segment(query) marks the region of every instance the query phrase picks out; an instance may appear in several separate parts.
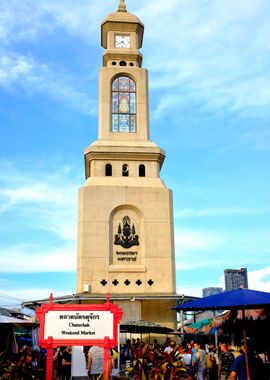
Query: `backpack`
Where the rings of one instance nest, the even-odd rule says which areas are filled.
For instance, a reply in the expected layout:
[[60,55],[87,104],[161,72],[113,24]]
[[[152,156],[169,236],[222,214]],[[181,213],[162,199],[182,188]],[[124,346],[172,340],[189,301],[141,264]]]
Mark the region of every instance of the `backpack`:
[[206,367],[210,369],[214,367],[215,363],[215,359],[214,355],[208,354],[206,357]]

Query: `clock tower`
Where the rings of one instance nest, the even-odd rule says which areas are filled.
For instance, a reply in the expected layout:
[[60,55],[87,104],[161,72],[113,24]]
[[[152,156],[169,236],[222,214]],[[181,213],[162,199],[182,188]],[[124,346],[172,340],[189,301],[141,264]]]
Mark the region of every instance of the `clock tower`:
[[142,46],[144,26],[138,17],[128,12],[124,0],[120,0],[117,12],[107,15],[101,26],[101,44],[104,49],[103,62],[99,76],[99,102],[98,139],[84,150],[86,182],[79,192],[77,283],[77,292],[87,294],[89,300],[96,302],[103,299],[108,292],[111,296],[111,300],[123,308],[123,321],[144,319],[172,327],[175,327],[175,312],[170,310],[176,300],[172,194],[160,177],[160,172],[166,153],[150,140],[149,127],[148,83],[147,69],[142,68],[142,56],[139,50]]

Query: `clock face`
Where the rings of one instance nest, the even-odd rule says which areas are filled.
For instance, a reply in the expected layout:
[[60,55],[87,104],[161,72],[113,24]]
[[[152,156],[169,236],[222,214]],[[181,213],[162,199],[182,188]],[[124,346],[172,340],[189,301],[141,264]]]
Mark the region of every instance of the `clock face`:
[[116,35],[115,38],[115,47],[120,48],[129,48],[130,46],[130,36],[126,35]]

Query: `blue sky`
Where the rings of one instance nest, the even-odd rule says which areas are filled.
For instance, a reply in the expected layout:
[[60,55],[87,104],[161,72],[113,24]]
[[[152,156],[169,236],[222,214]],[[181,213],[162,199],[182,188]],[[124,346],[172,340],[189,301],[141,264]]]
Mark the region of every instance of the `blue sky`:
[[[270,291],[270,182],[269,175],[270,153],[270,1],[264,0],[126,0],[128,10],[139,16],[145,25],[144,43],[142,51],[144,57],[143,66],[149,70],[151,126],[151,139],[165,149],[167,155],[161,174],[167,186],[173,190],[174,200],[175,236],[178,293],[201,296],[201,289],[210,286],[223,286],[223,269],[248,267],[250,288]],[[47,297],[52,290],[55,296],[75,293],[77,206],[77,190],[84,182],[83,149],[97,138],[97,107],[98,71],[101,65],[100,24],[107,14],[117,9],[118,0],[2,0],[0,4],[0,204],[0,305],[15,304],[21,300]]]

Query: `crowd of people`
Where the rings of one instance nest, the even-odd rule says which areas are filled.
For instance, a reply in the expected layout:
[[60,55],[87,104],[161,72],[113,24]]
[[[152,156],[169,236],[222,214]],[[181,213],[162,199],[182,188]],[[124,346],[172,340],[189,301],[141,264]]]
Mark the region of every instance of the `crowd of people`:
[[[130,372],[137,375],[136,379],[164,379],[221,380],[247,380],[246,365],[246,357],[243,344],[239,351],[232,350],[229,344],[225,342],[220,342],[219,346],[200,344],[194,341],[189,342],[184,341],[178,344],[169,337],[163,345],[159,345],[156,339],[151,345],[132,340],[127,340],[125,345],[122,350],[122,354],[125,359],[130,365]],[[269,379],[269,375],[261,357],[252,350],[251,342],[247,343],[250,380],[264,380]],[[158,377],[161,372],[162,376]]]
[[21,344],[15,352],[10,353],[4,348],[0,349],[0,380],[11,380],[15,379],[17,380],[21,379],[26,380],[30,379],[45,380],[46,356],[46,350],[43,350],[36,346],[34,347],[29,344]]
[[[246,347],[242,346],[239,351],[234,351],[228,343],[220,342],[218,346],[203,344],[194,341],[178,343],[168,337],[161,345],[156,339],[150,344],[146,344],[138,338],[127,341],[120,349],[120,368],[116,372],[124,374],[125,378],[138,380],[142,379],[169,380],[247,380],[247,373],[246,358],[248,358],[250,380],[269,380],[270,378],[267,368],[260,356],[256,354],[252,348],[252,342],[248,341]],[[0,375],[0,379],[22,379],[33,378],[44,379],[46,352],[27,346],[22,346],[13,358],[13,370],[15,378],[10,375],[5,377]],[[54,380],[71,380],[72,347],[68,346],[55,349],[53,354]],[[89,379],[93,380],[100,379],[103,372],[103,365],[104,349],[96,346],[84,347],[86,369]],[[110,351],[110,368],[117,367],[118,357],[117,349]],[[1,363],[8,359],[3,350],[0,354]],[[32,375],[36,369],[40,370],[36,377]]]

